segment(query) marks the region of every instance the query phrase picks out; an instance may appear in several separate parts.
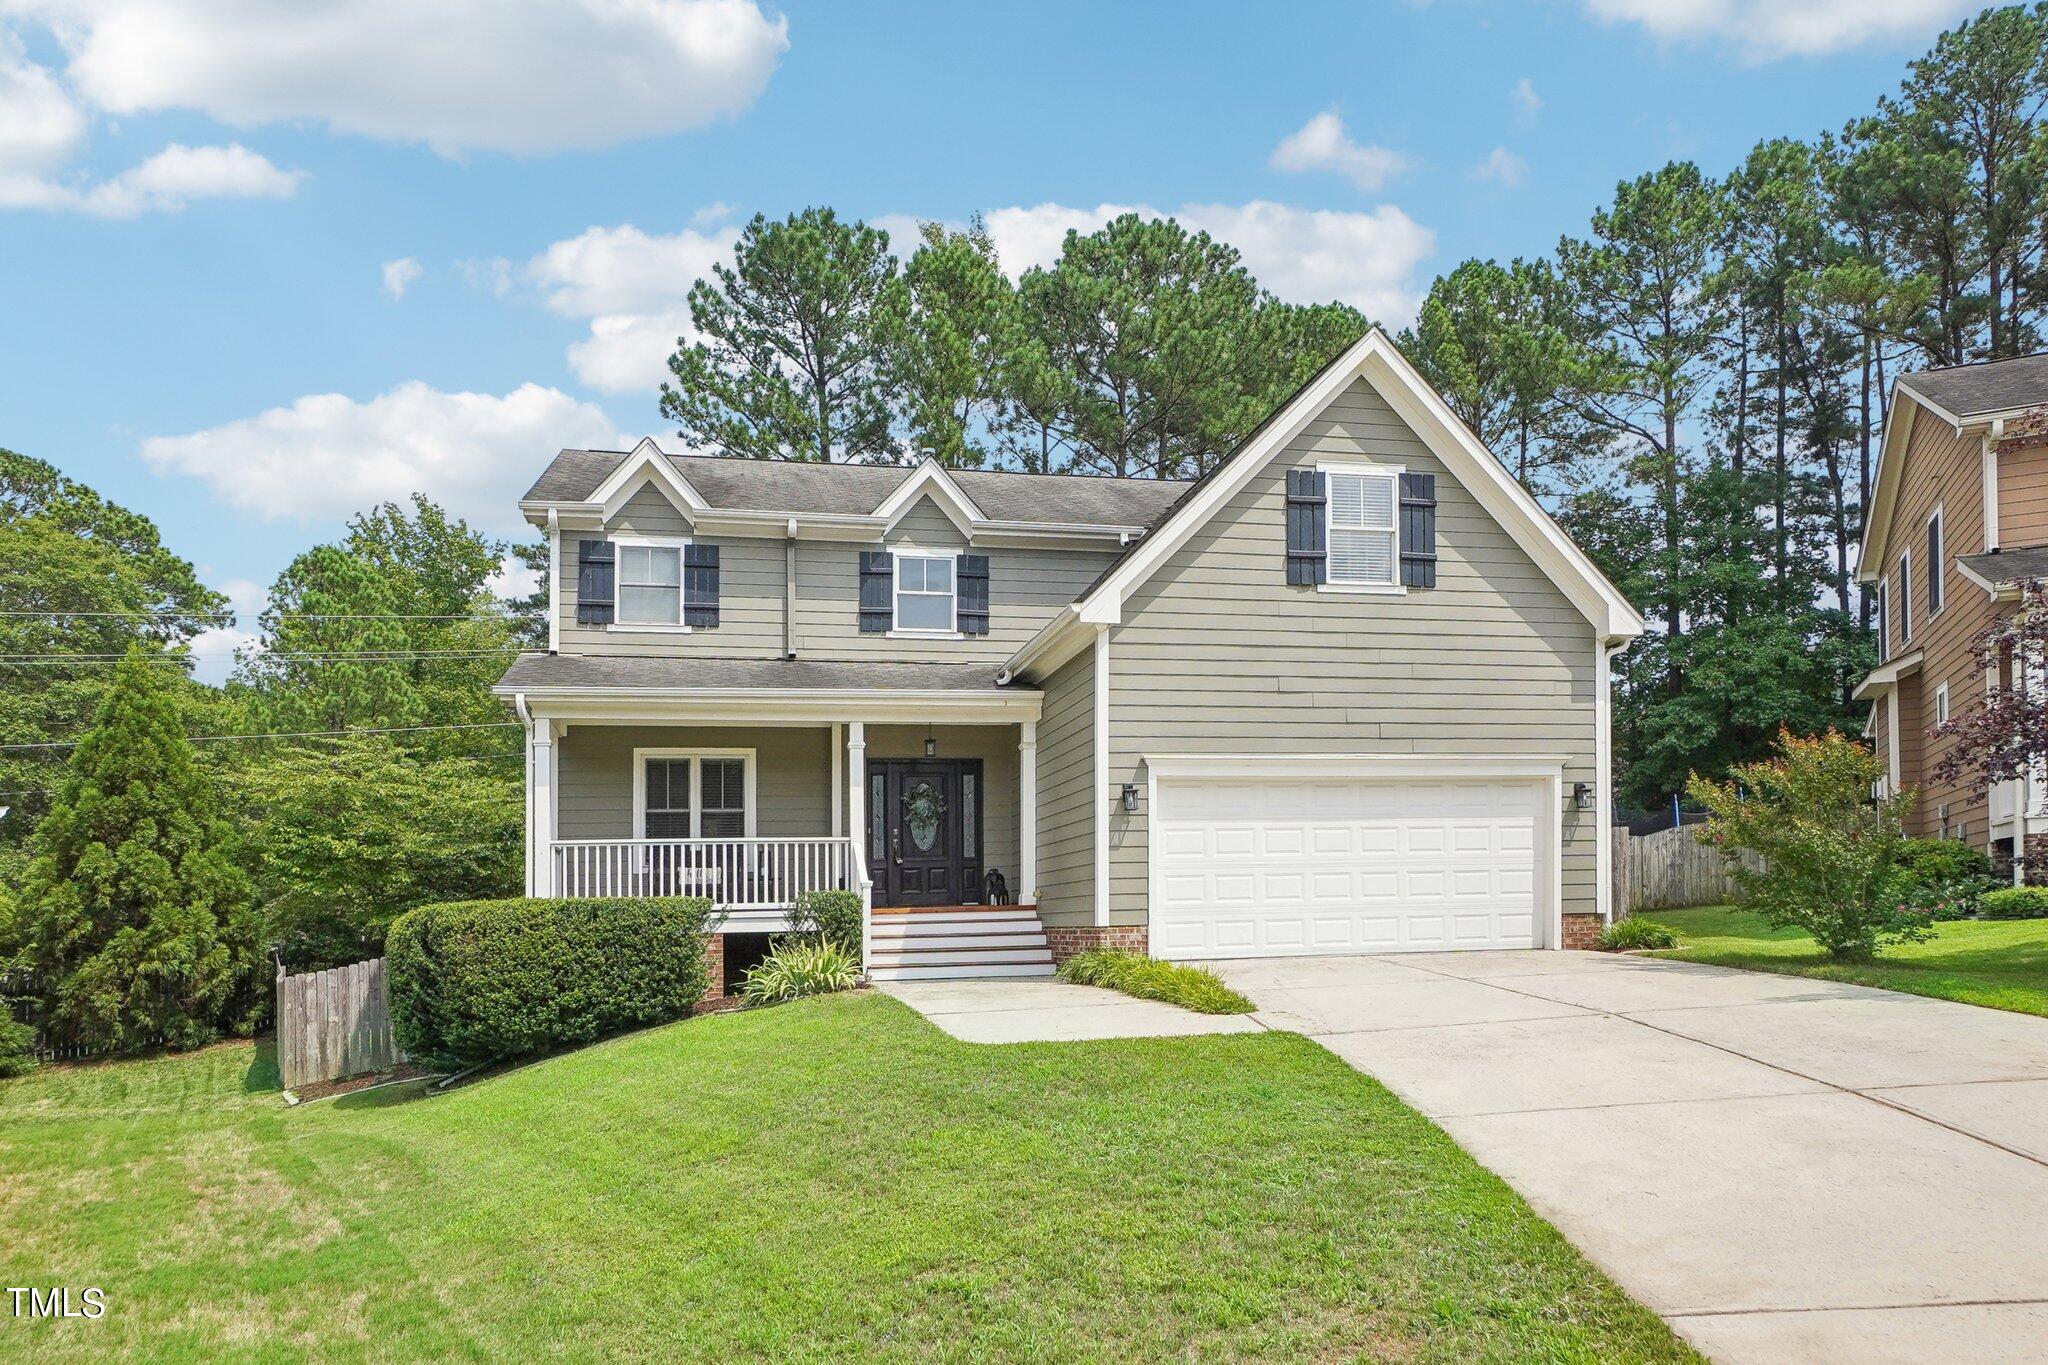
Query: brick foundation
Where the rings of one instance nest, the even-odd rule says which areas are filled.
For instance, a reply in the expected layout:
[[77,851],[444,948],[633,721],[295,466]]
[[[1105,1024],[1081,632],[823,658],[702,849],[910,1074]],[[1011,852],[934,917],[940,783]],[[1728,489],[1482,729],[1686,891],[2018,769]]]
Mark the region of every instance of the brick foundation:
[[1056,964],[1083,952],[1103,948],[1111,948],[1143,953],[1147,952],[1147,929],[1141,925],[1122,925],[1109,927],[1045,926],[1044,931],[1051,955]]
[[1567,914],[1562,916],[1562,945],[1565,949],[1580,950],[1598,949],[1600,935],[1604,926],[1599,915],[1592,914]]
[[706,939],[705,958],[708,973],[706,991],[695,1007],[695,1012],[703,1013],[726,1007],[738,998],[726,996],[724,981],[724,934],[712,934]]
[[2022,863],[2022,884],[2030,886],[2048,886],[2048,834],[2029,834],[2026,839]]

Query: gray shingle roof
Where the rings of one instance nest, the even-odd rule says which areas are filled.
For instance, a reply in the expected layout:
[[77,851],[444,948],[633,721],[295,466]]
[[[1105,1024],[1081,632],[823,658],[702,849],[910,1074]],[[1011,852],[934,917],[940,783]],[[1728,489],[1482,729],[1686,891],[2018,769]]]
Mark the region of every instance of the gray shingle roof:
[[2013,359],[1932,370],[1901,377],[1901,385],[1957,417],[1962,418],[2048,404],[2048,352]]
[[[907,466],[828,464],[669,454],[671,463],[712,507],[800,514],[871,514],[914,470]],[[1153,523],[1189,485],[1175,481],[981,471],[952,471],[952,478],[981,511],[994,520],[1142,528]],[[562,450],[524,497],[528,501],[580,501],[588,499],[628,456],[616,451]]]
[[816,690],[865,689],[896,691],[951,690],[994,690],[997,686],[998,665],[888,662],[841,662],[813,660],[705,658],[641,655],[585,655],[521,653],[496,686],[505,692],[560,687],[726,690],[780,688]]
[[2048,545],[2003,549],[1997,552],[1957,557],[1960,563],[1984,580],[1994,584],[2016,583],[2031,580],[2048,580]]

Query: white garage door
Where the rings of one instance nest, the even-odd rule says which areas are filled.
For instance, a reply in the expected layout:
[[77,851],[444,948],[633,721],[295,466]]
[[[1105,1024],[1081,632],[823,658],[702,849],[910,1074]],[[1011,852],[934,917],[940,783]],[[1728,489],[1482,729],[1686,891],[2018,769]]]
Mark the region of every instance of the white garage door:
[[1538,942],[1539,876],[1538,814],[1547,809],[1545,784],[1523,780],[1378,780],[1233,777],[1160,781],[1152,824],[1151,951],[1167,959],[1532,947]]

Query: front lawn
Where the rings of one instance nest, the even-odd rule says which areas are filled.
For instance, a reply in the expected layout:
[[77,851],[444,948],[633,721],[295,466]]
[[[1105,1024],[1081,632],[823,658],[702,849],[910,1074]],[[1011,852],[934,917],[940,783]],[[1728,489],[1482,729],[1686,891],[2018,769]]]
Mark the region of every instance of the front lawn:
[[267,1054],[242,1044],[157,1060],[50,1070],[0,1086],[0,1284],[101,1286],[111,1310],[103,1321],[0,1321],[0,1356],[200,1358],[837,1358],[1693,1360],[1655,1316],[1629,1300],[1503,1185],[1386,1090],[1299,1036],[1274,1034],[986,1048],[953,1041],[894,1000],[864,992],[652,1029],[430,1098],[402,1086],[286,1110]]
[[1935,925],[1936,937],[1926,942],[1888,947],[1872,963],[1831,963],[1807,934],[1794,929],[1772,930],[1758,916],[1723,906],[1648,913],[1646,917],[1671,927],[1680,937],[1680,946],[1655,956],[1855,983],[2048,1017],[2048,920],[2006,921],[1955,921]]

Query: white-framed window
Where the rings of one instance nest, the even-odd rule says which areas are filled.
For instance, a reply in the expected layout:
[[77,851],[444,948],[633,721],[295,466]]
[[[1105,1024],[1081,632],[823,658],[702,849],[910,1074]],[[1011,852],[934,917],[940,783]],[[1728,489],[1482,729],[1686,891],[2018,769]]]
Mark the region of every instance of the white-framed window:
[[1934,697],[1935,724],[1945,725],[1950,719],[1950,696],[1948,684],[1944,682],[1937,686]]
[[687,540],[616,536],[615,541],[616,573],[616,595],[615,624],[622,627],[684,629],[683,552]]
[[1913,561],[1910,548],[1901,551],[1898,572],[1898,589],[1896,597],[1898,644],[1902,647],[1911,641],[1913,630],[1912,599],[1912,569]]
[[634,750],[634,837],[656,839],[752,837],[755,831],[755,755],[753,749],[711,750],[648,748]]
[[1928,519],[1926,526],[1927,588],[1926,601],[1928,619],[1932,619],[1942,611],[1945,598],[1944,584],[1943,509],[1938,505]]
[[957,568],[955,555],[897,551],[894,555],[894,628],[897,632],[932,635],[951,635],[957,633]]
[[1400,468],[1325,467],[1327,586],[1345,590],[1400,591],[1398,521]]

